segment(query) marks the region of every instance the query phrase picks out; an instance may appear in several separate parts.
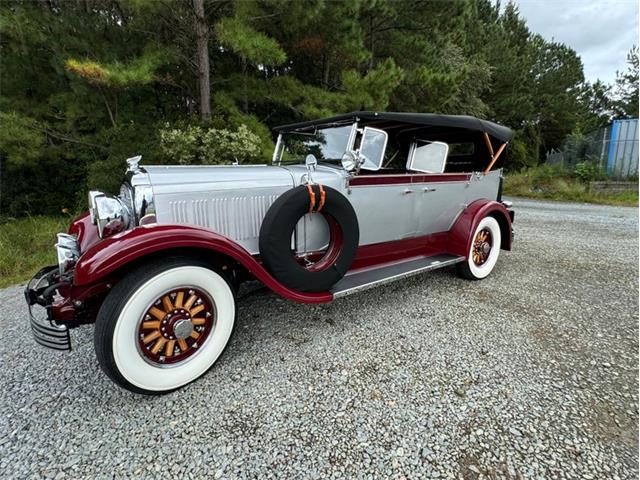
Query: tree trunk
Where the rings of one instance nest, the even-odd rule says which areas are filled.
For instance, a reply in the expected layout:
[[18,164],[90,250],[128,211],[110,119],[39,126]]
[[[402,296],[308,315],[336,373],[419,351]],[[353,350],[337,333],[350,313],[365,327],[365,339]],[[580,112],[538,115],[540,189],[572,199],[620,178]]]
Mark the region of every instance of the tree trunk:
[[373,20],[373,15],[371,15],[369,19],[370,20],[369,24],[370,42],[370,53],[369,68],[367,73],[373,70],[374,64],[374,41]]
[[323,87],[325,90],[329,90],[330,67],[329,55],[330,54],[326,53],[323,56]]
[[242,58],[242,65],[243,87],[243,93],[242,97],[243,113],[249,113],[248,90],[247,92],[248,86],[248,62],[246,58]]
[[196,17],[196,40],[198,72],[199,99],[200,101],[200,115],[203,120],[209,120],[211,116],[210,85],[210,71],[208,44],[209,38],[209,29],[206,23],[204,8],[204,0],[193,0],[193,4]]

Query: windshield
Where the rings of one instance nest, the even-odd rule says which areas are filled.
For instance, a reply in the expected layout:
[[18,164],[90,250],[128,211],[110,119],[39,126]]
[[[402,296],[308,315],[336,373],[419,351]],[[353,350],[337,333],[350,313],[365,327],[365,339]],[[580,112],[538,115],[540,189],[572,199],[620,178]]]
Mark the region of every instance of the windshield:
[[308,154],[313,154],[319,162],[326,161],[340,161],[347,149],[352,128],[352,124],[343,126],[311,130],[307,132],[283,133],[281,137],[279,149],[276,159],[280,159],[281,163],[286,164],[299,163],[303,161]]

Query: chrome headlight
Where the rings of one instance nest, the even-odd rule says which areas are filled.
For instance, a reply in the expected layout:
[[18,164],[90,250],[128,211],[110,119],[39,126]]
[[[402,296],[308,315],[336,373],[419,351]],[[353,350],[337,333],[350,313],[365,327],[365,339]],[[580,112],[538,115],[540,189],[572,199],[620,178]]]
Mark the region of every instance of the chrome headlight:
[[126,199],[127,205],[130,205],[135,225],[143,225],[156,222],[155,209],[152,189],[148,173],[139,164],[142,156],[138,156],[127,159],[128,168],[127,173],[128,181],[122,186],[120,198]]
[[57,235],[57,242],[55,246],[57,253],[59,270],[59,274],[63,274],[70,270],[76,263],[80,255],[79,247],[76,236],[59,232]]
[[93,222],[98,228],[98,233],[101,238],[105,238],[125,230],[129,227],[131,219],[131,214],[128,208],[120,198],[112,196],[96,191],[90,191],[89,196],[91,218]]
[[132,201],[136,224],[139,225],[143,225],[156,222],[155,208],[152,189],[150,185],[137,185],[133,187],[133,197]]

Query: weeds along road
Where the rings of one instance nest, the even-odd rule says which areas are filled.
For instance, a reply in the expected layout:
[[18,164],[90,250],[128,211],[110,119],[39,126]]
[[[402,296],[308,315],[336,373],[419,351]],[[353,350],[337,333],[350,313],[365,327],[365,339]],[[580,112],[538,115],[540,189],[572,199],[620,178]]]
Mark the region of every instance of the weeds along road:
[[638,362],[638,209],[516,200],[516,235],[513,253],[502,253],[495,272],[483,282],[469,282],[456,278],[452,269],[438,271],[348,297],[326,306],[304,306],[286,302],[263,290],[248,291],[240,302],[237,333],[222,360],[204,378],[177,392],[161,397],[137,396],[118,389],[100,372],[92,350],[92,326],[72,331],[72,353],[46,351],[31,340],[20,286],[0,290],[0,429],[0,478],[114,478],[177,475],[188,478],[480,478],[637,478]]

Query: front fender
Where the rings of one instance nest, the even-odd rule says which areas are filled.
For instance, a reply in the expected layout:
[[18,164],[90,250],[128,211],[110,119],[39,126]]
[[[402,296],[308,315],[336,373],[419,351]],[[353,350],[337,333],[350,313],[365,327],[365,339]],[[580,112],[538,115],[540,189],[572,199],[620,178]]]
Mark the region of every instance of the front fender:
[[277,293],[291,300],[306,303],[323,303],[331,301],[333,297],[330,292],[310,293],[291,290],[273,278],[265,268],[245,249],[230,239],[202,227],[179,225],[153,225],[140,226],[105,239],[91,247],[83,253],[75,267],[74,286],[85,286],[102,281],[110,274],[132,262],[148,255],[166,250],[190,248],[201,249],[227,256],[241,264],[256,278]]
[[80,252],[84,252],[87,250],[93,245],[101,241],[101,239],[98,234],[98,230],[91,220],[89,212],[85,212],[74,220],[69,228],[68,233],[71,234],[76,235],[80,248]]
[[483,199],[474,202],[467,207],[458,218],[449,232],[449,249],[451,253],[467,258],[473,239],[473,234],[479,223],[485,216],[494,216],[500,225],[501,235],[501,249],[507,250],[511,250],[512,238],[512,225],[511,218],[507,209],[500,202]]

